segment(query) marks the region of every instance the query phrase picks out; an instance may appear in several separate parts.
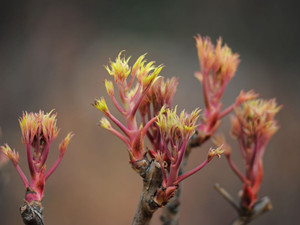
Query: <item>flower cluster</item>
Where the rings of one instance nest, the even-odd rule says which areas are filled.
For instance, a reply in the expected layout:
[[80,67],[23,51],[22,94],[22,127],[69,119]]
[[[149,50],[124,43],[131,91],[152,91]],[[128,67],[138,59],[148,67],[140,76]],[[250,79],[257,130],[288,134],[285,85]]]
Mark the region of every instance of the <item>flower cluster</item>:
[[162,170],[163,178],[162,187],[157,192],[155,199],[156,203],[160,205],[167,203],[169,198],[173,196],[178,184],[183,180],[195,173],[201,169],[216,156],[220,156],[223,151],[221,147],[217,149],[210,149],[206,160],[196,168],[184,174],[179,176],[179,171],[186,149],[189,140],[194,133],[197,126],[196,122],[199,117],[200,110],[198,109],[194,110],[190,115],[183,110],[178,117],[177,112],[177,107],[173,110],[170,109],[162,110],[158,116],[156,124],[158,125],[162,139],[160,148],[155,151],[150,151],[152,156],[159,162]]
[[[146,63],[143,55],[137,60],[131,70],[128,64],[129,60],[122,56],[122,51],[117,57],[115,62],[110,62],[110,67],[105,67],[112,77],[117,85],[122,105],[116,100],[112,81],[105,81],[105,85],[108,93],[118,111],[125,117],[126,125],[122,124],[118,119],[111,114],[103,97],[95,101],[93,105],[105,114],[123,133],[123,134],[113,128],[108,119],[104,117],[100,121],[100,125],[120,138],[127,145],[131,163],[136,170],[135,163],[145,158],[145,153],[149,152],[150,156],[159,164],[162,172],[162,183],[155,197],[155,202],[160,206],[167,203],[169,198],[173,196],[178,187],[179,182],[203,168],[215,156],[219,156],[222,152],[222,148],[214,149],[210,149],[206,160],[200,165],[193,170],[179,176],[179,171],[188,143],[198,126],[196,123],[201,110],[197,109],[190,114],[183,111],[177,116],[177,106],[174,110],[170,109],[177,86],[178,82],[176,78],[167,79],[165,82],[163,78],[158,79],[158,74],[161,70],[162,66],[157,67],[153,66],[153,62]],[[146,135],[153,147],[146,151],[144,148],[144,140]],[[141,126],[137,125],[136,113],[138,109],[141,116]],[[137,79],[136,85],[133,85],[136,77]],[[129,82],[126,81],[131,73]],[[139,173],[143,172],[137,169]]]
[[27,202],[37,201],[41,201],[43,197],[45,186],[45,182],[59,165],[65,153],[67,147],[73,135],[72,132],[68,134],[59,146],[59,157],[52,167],[46,172],[46,162],[52,141],[58,136],[59,130],[56,125],[57,122],[56,115],[51,112],[45,114],[42,110],[37,113],[30,113],[24,112],[22,117],[19,120],[19,122],[22,134],[22,141],[26,148],[27,159],[30,173],[30,180],[29,182],[19,165],[19,154],[14,150],[13,150],[6,144],[0,147],[0,151],[6,155],[13,163],[17,170],[26,188],[30,189],[25,198]]
[[126,58],[122,56],[122,52],[121,51],[115,61],[115,62],[110,61],[110,67],[106,66],[108,73],[113,77],[118,89],[118,91],[122,104],[119,104],[115,97],[114,86],[111,81],[105,80],[105,85],[107,92],[115,106],[125,119],[126,125],[122,124],[118,119],[111,114],[103,97],[94,101],[93,105],[107,116],[123,133],[123,134],[113,128],[110,123],[105,117],[100,120],[100,125],[113,133],[117,136],[127,145],[131,163],[133,163],[143,158],[146,152],[143,145],[145,136],[149,127],[155,122],[156,118],[152,118],[145,124],[137,125],[137,121],[136,114],[144,98],[145,98],[151,87],[159,77],[158,76],[163,67],[163,65],[155,66],[153,61],[147,63],[145,59],[145,55],[140,56],[134,64],[132,68],[128,65],[130,58]]
[[246,174],[244,175],[239,171],[231,159],[231,151],[229,150],[225,152],[226,157],[230,165],[233,170],[243,182],[243,189],[241,202],[243,207],[250,210],[257,201],[257,196],[263,177],[263,163],[262,159],[265,151],[266,146],[270,139],[278,129],[277,121],[274,118],[282,106],[278,106],[275,99],[268,100],[257,99],[244,103],[242,106],[235,109],[235,115],[232,119],[232,133],[234,137],[236,137],[239,143],[242,156],[244,160],[246,169]]
[[243,102],[256,98],[257,94],[252,91],[247,92],[241,91],[235,102],[233,104],[222,111],[222,103],[221,99],[228,84],[235,74],[238,65],[240,61],[238,54],[232,52],[230,48],[226,44],[222,47],[222,40],[220,37],[215,47],[208,36],[203,38],[199,35],[197,37],[195,37],[201,71],[202,72],[196,72],[195,76],[202,84],[205,106],[204,115],[202,123],[199,125],[198,130],[201,136],[200,140],[202,142],[213,135],[219,126],[220,122],[220,119],[229,113]]
[[[155,117],[160,113],[162,108],[171,108],[172,103],[174,95],[175,95],[178,83],[178,79],[174,77],[165,81],[162,77],[154,83],[143,100],[139,108],[140,114],[144,127],[148,121]],[[160,131],[157,125],[157,123],[153,123],[149,128],[146,133],[149,140],[152,145],[152,148],[157,152],[161,147],[161,138]]]

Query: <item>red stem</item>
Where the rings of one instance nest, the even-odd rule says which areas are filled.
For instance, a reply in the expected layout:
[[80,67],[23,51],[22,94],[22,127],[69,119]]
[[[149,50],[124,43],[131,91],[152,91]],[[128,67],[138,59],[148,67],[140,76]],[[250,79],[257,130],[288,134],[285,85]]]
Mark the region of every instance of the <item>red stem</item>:
[[240,179],[243,183],[248,184],[250,184],[250,182],[238,169],[234,163],[231,159],[231,155],[226,155],[226,158],[229,164],[232,169]]
[[258,161],[257,168],[258,166],[257,171],[258,169],[257,174],[257,175],[255,179],[255,181],[253,185],[253,192],[256,193],[257,193],[260,187],[261,181],[262,183],[263,175],[263,170],[262,161],[260,161],[259,163]]
[[134,106],[131,111],[130,113],[130,117],[134,117],[136,113],[136,110],[137,112],[139,106],[147,92],[151,85],[151,84],[144,90],[143,90],[141,95],[138,99],[134,105]]
[[218,90],[216,94],[215,93],[215,97],[218,97],[216,98],[221,99],[224,93],[228,82],[224,82],[222,86],[218,88]]
[[256,160],[258,153],[259,150],[258,145],[258,139],[257,139],[254,144],[254,148],[252,152],[253,152],[252,155],[252,157],[250,159],[250,169],[252,172],[254,165],[254,164]]
[[179,152],[179,157],[176,161],[176,167],[179,168],[182,161],[183,157],[185,153],[186,148],[188,141],[188,139],[185,139],[182,144],[180,148],[181,150]]
[[44,164],[47,158],[49,151],[50,147],[50,143],[47,142],[46,146],[45,147],[43,152],[41,161],[41,165],[45,165]]
[[32,177],[36,176],[35,175],[35,171],[36,171],[34,166],[31,152],[31,148],[30,144],[26,143],[26,151],[28,164],[31,176]]
[[62,158],[61,154],[59,157],[55,162],[51,168],[46,174],[45,177],[45,179],[46,181],[55,170],[58,166],[60,163],[62,159]]
[[105,114],[113,121],[111,122],[113,122],[123,131],[125,135],[129,137],[130,136],[129,131],[121,122],[110,113],[109,112]]
[[219,119],[223,118],[224,117],[230,113],[234,108],[238,106],[238,104],[236,103],[234,103],[228,107],[220,113],[219,114]]
[[131,88],[132,85],[134,80],[135,76],[136,73],[131,73],[131,78],[128,85],[126,86],[129,88]]
[[210,108],[210,102],[208,90],[207,83],[208,78],[208,74],[204,75],[203,73],[203,94],[206,108],[209,110]]
[[[150,130],[151,129],[147,130],[146,134],[149,140],[153,147],[155,147],[154,142],[153,144],[154,140],[154,139],[151,133],[150,134]],[[145,115],[144,117],[140,111],[140,117],[142,121],[143,126],[147,125],[146,124]]]
[[178,183],[192,175],[203,168],[209,161],[207,158],[204,162],[197,167],[192,170],[191,170],[188,172],[178,177],[177,181],[173,184],[175,185],[180,184]]
[[122,102],[123,102],[124,105],[125,103],[125,95],[122,85],[119,84],[121,83],[117,83],[120,97]]
[[15,167],[17,170],[17,171],[21,178],[24,184],[24,185],[26,189],[29,185],[28,181],[24,173],[21,168],[20,168],[18,164],[16,164]]
[[178,166],[177,168],[176,164],[171,164],[170,168],[170,172],[169,176],[167,180],[167,187],[169,186],[173,186],[176,181],[178,177]]
[[125,115],[126,111],[121,107],[113,95],[110,96],[115,106],[119,112],[123,115]]
[[112,127],[108,129],[110,131],[122,140],[127,146],[129,149],[131,147],[129,142],[123,135],[113,128]]
[[[40,153],[40,137],[41,139],[40,135],[41,131],[41,126],[39,126],[37,133],[37,142],[36,140],[37,144],[36,149],[35,149],[37,153],[36,155],[39,155]],[[36,158],[35,160],[37,160]]]
[[149,122],[148,120],[147,124],[144,126],[143,131],[144,135],[151,126],[157,119],[157,117],[152,118]]
[[132,96],[131,102],[133,102],[138,98],[138,94],[140,94],[140,92],[142,85],[141,86],[140,82],[137,90],[133,97]]
[[170,159],[172,159],[172,155],[170,151],[166,142],[164,140],[162,136],[161,139],[160,143],[161,145],[159,149],[162,151],[164,148],[164,153],[166,153],[167,157]]

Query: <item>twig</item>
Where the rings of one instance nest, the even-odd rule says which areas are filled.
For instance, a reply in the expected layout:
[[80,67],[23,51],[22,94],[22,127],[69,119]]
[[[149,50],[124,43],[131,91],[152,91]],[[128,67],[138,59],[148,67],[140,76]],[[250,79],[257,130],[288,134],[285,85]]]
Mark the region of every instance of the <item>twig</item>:
[[272,205],[270,199],[266,196],[262,198],[254,205],[254,212],[252,216],[252,220],[266,212],[270,211],[271,209],[272,211]]
[[143,173],[140,173],[143,178],[143,188],[139,204],[135,214],[134,219],[132,223],[132,225],[146,225],[150,224],[150,221],[154,212],[161,206],[154,201],[154,197],[155,195],[157,190],[161,187],[162,181],[162,174],[161,169],[159,163],[154,160],[151,160]]
[[[25,225],[44,225],[43,214],[43,208],[41,202],[39,201],[34,200],[29,202],[25,200],[24,201],[24,202],[20,209],[21,216]],[[26,198],[29,196],[27,195],[37,194],[32,189],[28,187],[26,190],[25,197]]]
[[240,213],[240,207],[239,205],[233,198],[225,189],[220,186],[220,184],[215,184],[215,186],[214,186],[217,191],[221,194],[238,213]]
[[30,203],[29,203],[25,200],[23,205],[20,209],[20,211],[23,221],[25,225],[44,225],[43,216],[43,208],[41,203],[37,201],[33,201]]
[[269,211],[272,209],[272,205],[269,198],[266,196],[257,201],[252,210],[242,209],[241,208],[241,213],[238,218],[235,219],[231,225],[244,225],[248,224],[256,218],[264,213]]
[[228,192],[218,184],[215,184],[215,187],[218,192],[229,202],[238,213],[240,215],[230,224],[233,225],[246,225],[248,224],[256,218],[266,212],[271,210],[272,209],[272,205],[270,200],[267,196],[262,198],[256,202],[254,206],[250,209],[242,207],[240,204],[238,204]]

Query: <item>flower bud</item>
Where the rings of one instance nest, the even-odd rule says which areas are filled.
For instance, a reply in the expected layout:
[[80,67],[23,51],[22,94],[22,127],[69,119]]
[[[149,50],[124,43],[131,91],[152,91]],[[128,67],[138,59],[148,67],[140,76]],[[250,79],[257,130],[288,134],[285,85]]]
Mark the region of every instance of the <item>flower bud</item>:
[[93,105],[95,107],[104,113],[108,113],[109,112],[108,109],[105,99],[102,97],[100,99],[96,99]]
[[104,128],[105,129],[109,130],[111,127],[111,125],[109,121],[104,117],[100,120],[100,126]]
[[216,155],[219,159],[221,155],[224,151],[223,146],[222,144],[221,146],[220,146],[217,148],[216,149],[210,148],[208,154],[208,161],[212,160]]
[[113,96],[114,94],[114,87],[112,82],[107,80],[106,78],[105,81],[105,85],[108,95]]
[[19,153],[17,152],[14,151],[16,150],[12,150],[6,143],[5,145],[0,147],[0,151],[5,155],[12,161],[15,166],[18,164],[19,158]]
[[64,155],[65,152],[68,146],[70,141],[74,135],[71,131],[70,133],[68,133],[64,140],[60,143],[59,147],[60,155]]
[[125,57],[121,58],[123,51],[121,51],[115,61],[115,62],[110,61],[110,69],[109,66],[105,66],[106,69],[111,76],[113,76],[116,82],[124,82],[130,73],[131,70],[128,64],[128,62],[130,59],[130,57],[126,59]]

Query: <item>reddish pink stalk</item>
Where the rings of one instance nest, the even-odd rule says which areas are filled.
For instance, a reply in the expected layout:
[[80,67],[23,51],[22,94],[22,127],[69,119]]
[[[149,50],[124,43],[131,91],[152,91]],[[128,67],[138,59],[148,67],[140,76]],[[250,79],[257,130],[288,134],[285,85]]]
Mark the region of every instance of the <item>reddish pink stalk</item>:
[[179,156],[177,160],[176,159],[176,164],[177,170],[178,170],[182,161],[183,157],[185,153],[186,148],[188,141],[189,140],[184,140],[181,147],[180,148],[179,152]]
[[112,96],[114,95],[110,96],[115,106],[119,112],[123,115],[127,114],[126,113],[126,112],[119,104],[114,96]]
[[208,79],[208,74],[206,75],[203,74],[203,95],[204,97],[205,105],[208,111],[210,108],[210,98],[208,89],[207,85]]
[[46,143],[46,145],[43,152],[41,159],[41,164],[44,165],[48,156],[50,148],[50,143]]
[[59,165],[62,159],[62,156],[59,156],[58,158],[52,166],[50,170],[48,170],[45,176],[45,180],[47,180],[56,169]]
[[183,181],[185,179],[194,174],[200,170],[204,167],[206,166],[206,164],[211,160],[206,159],[204,162],[197,167],[188,172],[187,172],[184,174],[178,177],[177,181],[175,183],[176,185],[180,183],[179,182]]
[[126,136],[130,137],[130,134],[129,129],[128,129],[116,118],[110,113],[109,112],[105,114],[123,131]]
[[112,127],[108,130],[110,131],[118,137],[126,144],[128,148],[130,148],[130,144],[128,140],[129,139],[126,139],[123,135],[113,128]]
[[248,184],[249,184],[250,181],[240,172],[234,163],[231,159],[231,155],[229,154],[227,154],[226,157],[229,164],[232,169],[240,179],[243,183]]
[[26,143],[26,150],[27,160],[31,176],[32,177],[34,177],[34,175],[36,171],[35,167],[34,166],[31,152],[31,148],[30,143]]
[[229,106],[221,112],[219,114],[219,119],[220,119],[226,116],[231,112],[232,112],[234,108],[238,106],[238,104],[237,103],[233,103],[233,104]]
[[26,176],[22,170],[19,166],[18,164],[14,166],[16,167],[18,173],[20,176],[22,180],[25,187],[26,189],[29,185],[28,181],[26,177]]
[[145,134],[157,119],[155,116],[154,118],[153,118],[147,122],[148,123],[144,126],[143,131]]
[[173,186],[174,186],[176,182],[178,179],[178,167],[176,165],[172,164],[171,163],[170,169],[170,173],[168,179],[167,177],[166,187]]
[[138,86],[138,88],[136,92],[133,97],[132,96],[131,102],[137,102],[138,99],[140,95],[140,92],[142,88],[142,84],[139,83]]
[[130,112],[130,116],[133,116],[131,117],[135,116],[136,113],[143,99],[147,93],[147,92],[149,89],[151,85],[151,84],[145,89],[144,89],[142,93],[139,97],[135,104]]

